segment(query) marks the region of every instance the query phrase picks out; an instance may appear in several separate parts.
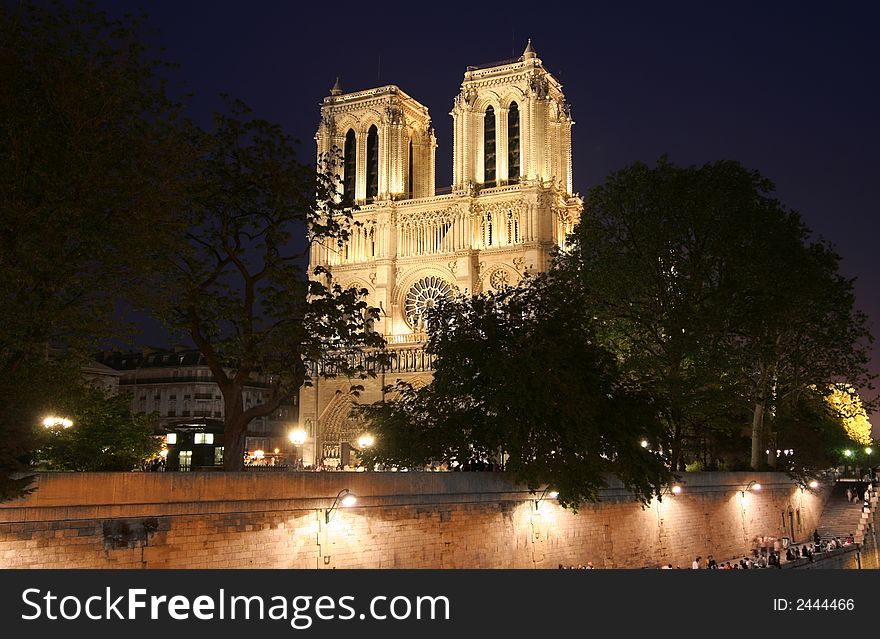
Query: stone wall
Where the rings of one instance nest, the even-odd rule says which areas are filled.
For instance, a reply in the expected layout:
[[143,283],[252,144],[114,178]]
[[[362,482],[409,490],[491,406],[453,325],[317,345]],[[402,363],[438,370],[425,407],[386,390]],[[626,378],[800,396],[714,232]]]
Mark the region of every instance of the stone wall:
[[[685,475],[682,494],[668,495],[644,508],[614,482],[601,492],[601,503],[584,505],[576,515],[559,507],[551,498],[540,500],[499,473],[50,473],[37,476],[38,490],[26,499],[0,504],[0,567],[69,568],[472,568],[553,568],[592,561],[596,567],[617,568],[655,567],[669,563],[687,568],[696,555],[730,558],[746,555],[761,536],[791,537],[793,521],[795,542],[808,539],[819,520],[827,490],[804,491],[781,474],[731,473],[695,473]],[[347,488],[359,497],[355,507],[333,509],[327,524],[327,513],[340,490]],[[760,492],[741,491],[753,479],[764,485]]]

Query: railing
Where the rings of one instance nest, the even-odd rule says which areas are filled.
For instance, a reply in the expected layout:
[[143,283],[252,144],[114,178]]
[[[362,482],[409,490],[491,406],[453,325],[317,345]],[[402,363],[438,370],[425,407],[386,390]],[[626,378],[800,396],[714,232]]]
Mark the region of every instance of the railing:
[[427,341],[427,335],[424,333],[411,333],[407,334],[389,335],[385,337],[386,343],[390,345],[399,344],[414,344]]

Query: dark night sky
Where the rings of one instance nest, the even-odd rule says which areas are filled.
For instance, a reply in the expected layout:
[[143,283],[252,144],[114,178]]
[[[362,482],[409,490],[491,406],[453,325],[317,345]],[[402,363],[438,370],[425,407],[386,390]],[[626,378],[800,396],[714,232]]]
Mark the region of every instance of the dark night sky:
[[[114,14],[143,7],[169,60],[181,65],[176,78],[192,93],[192,116],[205,124],[223,92],[245,99],[259,116],[281,122],[289,132],[303,141],[303,160],[312,158],[319,104],[338,74],[346,91],[394,83],[429,108],[437,131],[437,186],[451,183],[451,107],[466,66],[520,55],[529,36],[547,68],[562,82],[576,122],[573,132],[575,190],[583,194],[607,174],[636,160],[653,163],[664,152],[677,164],[696,164],[719,159],[736,159],[775,181],[779,199],[800,212],[817,235],[831,241],[844,258],[843,272],[857,278],[858,305],[873,318],[874,333],[880,333],[880,275],[874,265],[875,244],[880,224],[878,213],[880,126],[880,49],[876,31],[880,12],[869,3],[754,3],[593,2],[584,7],[557,3],[473,2],[469,3],[217,2],[105,0],[101,4]],[[880,373],[880,353],[874,357],[874,369]]]

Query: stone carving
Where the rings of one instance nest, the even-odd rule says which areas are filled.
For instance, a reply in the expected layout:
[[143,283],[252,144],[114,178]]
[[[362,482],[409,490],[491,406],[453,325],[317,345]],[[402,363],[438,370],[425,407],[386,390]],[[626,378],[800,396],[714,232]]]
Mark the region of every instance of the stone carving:
[[387,122],[393,125],[400,125],[404,124],[404,116],[403,111],[400,107],[393,105],[386,106],[385,114]]
[[523,268],[525,264],[525,259],[522,257],[514,257],[513,262],[514,266],[521,272],[523,271]]
[[503,269],[498,269],[491,274],[489,282],[492,288],[497,290],[510,285],[510,277],[507,271]]
[[536,75],[529,79],[529,87],[532,92],[537,98],[542,99],[546,98],[549,93],[549,84],[545,76],[541,75]]
[[452,274],[454,275],[456,274],[457,262],[456,260],[453,260],[448,263],[448,267]]

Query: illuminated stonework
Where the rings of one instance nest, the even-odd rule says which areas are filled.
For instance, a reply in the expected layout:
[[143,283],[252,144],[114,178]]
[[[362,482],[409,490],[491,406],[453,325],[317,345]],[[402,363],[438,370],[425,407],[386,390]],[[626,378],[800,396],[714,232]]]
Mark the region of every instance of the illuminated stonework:
[[[519,58],[467,68],[458,94],[453,101],[453,184],[439,192],[434,187],[436,141],[427,108],[393,84],[345,94],[338,82],[323,101],[316,141],[319,155],[335,150],[343,157],[340,192],[358,202],[357,225],[345,246],[330,245],[313,247],[310,264],[325,266],[339,284],[363,286],[369,291],[368,303],[382,309],[382,317],[375,326],[395,348],[420,349],[423,336],[423,312],[441,296],[454,292],[475,294],[517,284],[527,273],[545,271],[550,265],[552,248],[562,245],[580,217],[583,201],[572,192],[571,131],[573,120],[560,83],[546,69],[530,44]],[[347,393],[347,381],[320,381],[302,391],[300,411],[302,425],[311,424],[311,436],[320,442],[323,429],[347,433],[345,426],[327,421],[347,418],[344,408],[329,409],[339,391]],[[401,352],[399,377],[422,374],[429,365],[421,355]],[[368,379],[359,401],[373,401],[381,397],[381,386],[395,381],[386,377],[371,385]],[[321,456],[320,443],[312,458]]]

